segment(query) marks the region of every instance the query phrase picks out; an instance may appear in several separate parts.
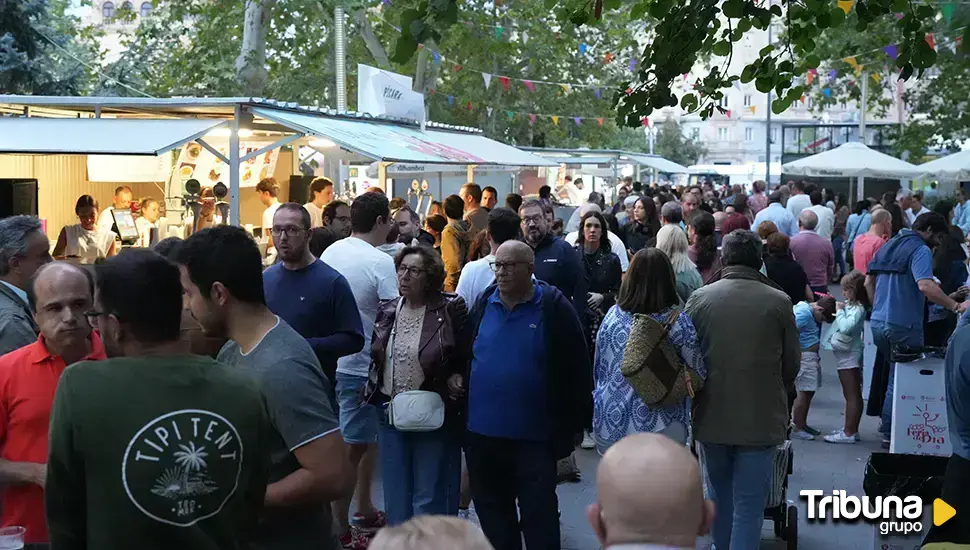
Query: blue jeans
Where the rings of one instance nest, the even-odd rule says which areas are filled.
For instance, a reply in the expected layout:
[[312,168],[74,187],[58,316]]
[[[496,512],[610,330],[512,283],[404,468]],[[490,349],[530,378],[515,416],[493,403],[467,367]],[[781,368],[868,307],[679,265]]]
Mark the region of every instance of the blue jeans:
[[712,535],[715,550],[755,550],[759,548],[765,509],[772,477],[772,460],[774,447],[737,446],[705,443],[700,443],[699,447],[712,498],[715,502],[716,512]]
[[401,432],[381,421],[380,451],[384,499],[388,524],[398,525],[417,515],[457,515],[460,489],[461,465],[460,433],[447,423],[441,429],[431,432]]
[[892,411],[893,405],[895,364],[891,359],[891,350],[894,345],[901,344],[913,347],[923,346],[923,333],[922,326],[912,329],[872,319],[870,323],[874,343],[882,356],[889,365],[887,390],[881,413],[882,424],[881,433],[888,438],[892,431]]
[[845,256],[843,248],[844,244],[844,237],[840,236],[832,237],[832,242],[833,250],[837,267],[840,271],[838,273],[840,278],[847,273],[847,266],[845,260]]

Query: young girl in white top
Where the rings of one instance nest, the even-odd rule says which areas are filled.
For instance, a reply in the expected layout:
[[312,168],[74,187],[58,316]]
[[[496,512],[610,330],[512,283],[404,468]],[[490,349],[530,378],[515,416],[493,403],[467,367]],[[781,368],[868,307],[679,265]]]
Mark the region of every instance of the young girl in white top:
[[837,361],[838,373],[846,403],[844,428],[824,437],[825,441],[832,443],[855,443],[859,441],[858,429],[862,414],[863,404],[861,389],[862,383],[862,375],[861,362],[863,354],[863,336],[867,298],[867,294],[864,286],[865,276],[856,270],[844,275],[841,281],[842,291],[845,301],[837,303],[837,311],[835,319],[822,339],[824,349],[832,350]]
[[93,264],[98,260],[115,255],[115,235],[112,231],[101,229],[97,224],[99,212],[97,200],[89,195],[81,195],[76,203],[75,212],[80,223],[63,227],[60,233],[52,255],[58,259],[65,259],[83,264]]

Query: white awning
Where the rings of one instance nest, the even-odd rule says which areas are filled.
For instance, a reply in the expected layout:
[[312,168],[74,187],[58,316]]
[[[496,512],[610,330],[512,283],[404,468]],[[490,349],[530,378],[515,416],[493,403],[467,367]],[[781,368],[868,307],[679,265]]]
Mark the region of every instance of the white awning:
[[919,176],[925,171],[905,161],[874,150],[859,142],[850,142],[833,149],[788,163],[783,166],[783,173],[789,175],[797,175],[817,177],[866,177],[890,179],[911,179]]
[[943,157],[937,159],[917,166],[924,172],[923,177],[929,178],[930,177],[960,181],[970,179],[970,150],[966,150]]
[[557,166],[556,163],[477,134],[431,130],[421,131],[417,128],[372,121],[304,114],[281,110],[261,108],[253,108],[253,114],[304,133],[313,134],[330,140],[345,149],[380,161],[425,164],[530,166]]
[[620,158],[628,157],[640,165],[655,169],[662,173],[677,174],[688,174],[688,168],[679,164],[657,155],[648,155],[630,154]]
[[146,155],[156,156],[203,136],[218,127],[226,124],[225,120],[191,119],[118,119],[96,118],[0,118],[0,153],[37,154]]

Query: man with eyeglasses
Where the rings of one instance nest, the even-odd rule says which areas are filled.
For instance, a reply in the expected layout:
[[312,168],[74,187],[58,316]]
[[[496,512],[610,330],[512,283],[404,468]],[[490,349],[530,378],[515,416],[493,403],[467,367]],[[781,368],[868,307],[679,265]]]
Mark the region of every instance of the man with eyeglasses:
[[523,533],[527,548],[560,549],[560,534],[556,488],[556,462],[573,452],[575,434],[581,433],[592,414],[592,391],[591,368],[583,329],[578,316],[563,294],[552,285],[532,279],[537,260],[532,248],[519,241],[508,241],[498,247],[492,267],[497,281],[479,297],[468,320],[471,331],[470,367],[466,386],[468,395],[466,456],[472,495],[483,530],[496,550],[520,549]]
[[551,225],[545,217],[541,202],[532,200],[526,203],[519,210],[524,240],[535,252],[535,277],[555,287],[573,303],[576,312],[582,321],[587,305],[588,279],[578,253],[563,239],[551,234]]
[[58,262],[41,267],[34,278],[29,296],[40,330],[40,336],[33,343],[0,357],[0,482],[4,487],[0,526],[21,526],[27,529],[25,539],[28,545],[49,543],[44,506],[44,489],[48,448],[49,419],[58,381],[67,366],[81,360],[104,360],[106,356],[99,336],[93,332],[86,315],[92,309],[94,281],[89,271],[70,263]]
[[281,261],[263,272],[263,282],[267,305],[272,312],[279,316],[309,342],[329,379],[334,382],[338,358],[360,352],[364,344],[363,330],[355,299],[347,280],[335,269],[313,256],[309,250],[311,214],[297,203],[283,203],[276,212],[271,230]]

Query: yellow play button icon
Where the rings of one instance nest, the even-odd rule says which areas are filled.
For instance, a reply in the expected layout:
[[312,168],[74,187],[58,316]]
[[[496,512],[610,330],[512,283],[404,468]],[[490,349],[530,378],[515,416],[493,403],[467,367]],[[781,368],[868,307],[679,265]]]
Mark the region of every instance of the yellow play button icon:
[[938,498],[933,501],[933,524],[938,527],[942,525],[955,516],[956,510],[951,506],[941,499]]

